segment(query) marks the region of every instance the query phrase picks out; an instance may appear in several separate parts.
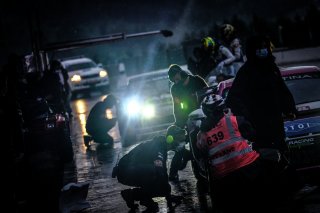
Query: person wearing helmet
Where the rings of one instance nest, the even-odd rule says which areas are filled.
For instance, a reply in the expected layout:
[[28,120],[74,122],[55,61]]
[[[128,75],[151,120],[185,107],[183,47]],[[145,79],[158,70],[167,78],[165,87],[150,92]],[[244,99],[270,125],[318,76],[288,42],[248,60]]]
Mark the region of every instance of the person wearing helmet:
[[185,128],[188,116],[193,110],[198,109],[200,105],[197,100],[196,93],[199,90],[208,87],[208,86],[204,79],[197,75],[193,75],[184,70],[177,64],[172,64],[169,68],[168,73],[169,79],[173,84],[170,89],[171,94],[173,102],[173,111],[175,119],[175,125],[181,128]]
[[116,125],[117,119],[116,113],[112,114],[112,118],[109,112],[114,112],[117,110],[118,102],[117,98],[114,95],[110,94],[101,101],[97,102],[90,111],[87,119],[86,126],[86,130],[89,135],[84,135],[84,143],[86,147],[89,147],[92,140],[97,143],[103,144],[107,144],[112,145],[113,143],[113,138],[107,132]]
[[151,198],[158,197],[166,197],[168,207],[173,209],[172,202],[177,205],[181,202],[182,196],[171,195],[171,187],[168,181],[167,166],[167,152],[176,148],[179,145],[167,135],[167,137],[163,136],[157,136],[150,140],[139,144],[128,153],[122,157],[114,168],[111,176],[118,179],[118,182],[128,186],[134,186],[135,188],[126,189],[121,191],[121,195],[130,209],[135,210],[140,206],[134,201],[140,201],[140,205],[146,206],[147,208],[146,212],[157,212],[159,209],[158,204]]
[[232,74],[233,73],[233,69],[232,64],[235,60],[236,59],[232,52],[217,39],[213,39],[212,37],[206,37],[201,40],[201,47],[205,53],[204,55],[207,57],[212,57],[214,60],[214,68],[213,73],[208,73],[207,77],[209,77],[212,75],[216,75],[220,73],[224,73],[228,75]]
[[243,54],[242,47],[240,40],[236,35],[235,29],[232,25],[228,24],[223,24],[220,28],[220,37],[223,44],[228,48],[229,48],[233,55],[234,55],[235,59],[232,65],[233,69],[231,75],[235,76],[240,67],[242,66],[244,62],[244,58]]
[[256,203],[255,196],[260,197],[258,193],[263,191],[262,184],[263,171],[259,162],[259,153],[252,149],[248,140],[252,142],[255,140],[255,132],[251,124],[242,117],[233,115],[225,106],[224,99],[218,95],[212,94],[205,97],[201,104],[202,109],[206,117],[201,123],[200,130],[197,136],[197,146],[203,154],[203,158],[208,164],[208,171],[213,181],[211,185],[213,188],[213,197],[216,201],[217,206],[224,212],[237,212],[242,210],[251,211],[245,204],[250,196],[250,203]]
[[179,179],[178,170],[183,170],[186,166],[188,162],[188,161],[192,159],[192,155],[189,150],[185,149],[187,133],[186,130],[179,127],[175,125],[172,125],[168,127],[167,132],[167,138],[166,136],[167,143],[172,144],[172,148],[171,148],[175,153],[171,161],[171,163],[169,173],[169,180],[172,181],[178,181]]

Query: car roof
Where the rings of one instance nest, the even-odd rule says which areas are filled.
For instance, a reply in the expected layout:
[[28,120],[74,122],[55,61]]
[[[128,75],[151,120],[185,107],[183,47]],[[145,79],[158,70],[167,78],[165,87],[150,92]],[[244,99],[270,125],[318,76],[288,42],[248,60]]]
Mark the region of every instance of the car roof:
[[88,58],[82,57],[83,58],[68,59],[63,60],[63,59],[59,61],[65,66],[69,66],[75,64],[90,62],[94,62],[92,60]]
[[[168,76],[168,68],[164,68],[166,69],[162,69],[148,72],[135,75],[128,77],[128,82],[135,81],[145,80],[155,78],[157,77]],[[182,69],[188,71],[187,66],[188,65],[184,65],[180,66]]]
[[320,72],[320,68],[316,66],[296,66],[292,67],[280,68],[281,74],[282,76],[286,76],[298,74],[314,72]]
[[[299,74],[305,73],[316,72],[320,72],[320,68],[316,66],[294,66],[292,67],[281,67],[280,69],[281,75],[282,77]],[[234,78],[233,78],[220,82],[218,85],[218,94],[221,95],[224,89],[229,88],[231,87],[234,80]]]

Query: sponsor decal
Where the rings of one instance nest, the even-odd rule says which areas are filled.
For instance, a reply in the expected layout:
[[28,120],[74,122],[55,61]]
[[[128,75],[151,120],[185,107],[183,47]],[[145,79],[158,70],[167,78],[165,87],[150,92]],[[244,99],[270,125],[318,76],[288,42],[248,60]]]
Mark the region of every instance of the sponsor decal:
[[298,139],[287,141],[289,147],[305,146],[306,145],[313,145],[315,141],[315,138],[301,138],[299,139]]
[[317,117],[313,117],[309,118],[295,120],[293,121],[289,121],[285,122],[285,126],[284,129],[286,133],[287,137],[291,137],[301,135],[308,134],[312,134],[319,133],[320,131],[320,118],[318,115]]

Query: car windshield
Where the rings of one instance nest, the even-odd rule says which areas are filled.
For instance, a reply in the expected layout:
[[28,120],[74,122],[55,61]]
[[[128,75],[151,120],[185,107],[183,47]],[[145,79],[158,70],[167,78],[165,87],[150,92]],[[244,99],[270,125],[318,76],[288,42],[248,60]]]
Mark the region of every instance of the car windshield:
[[82,62],[84,63],[73,64],[66,67],[66,68],[68,71],[72,71],[91,68],[98,66],[93,62]]
[[285,81],[289,89],[294,97],[296,104],[301,104],[311,102],[320,101],[320,79],[319,77],[317,78],[309,78],[293,80],[287,80]]
[[163,94],[167,94],[170,93],[170,84],[167,76],[159,77],[158,77],[146,79],[135,79],[129,82],[128,89],[130,93],[137,93],[141,95],[150,96],[159,96]]

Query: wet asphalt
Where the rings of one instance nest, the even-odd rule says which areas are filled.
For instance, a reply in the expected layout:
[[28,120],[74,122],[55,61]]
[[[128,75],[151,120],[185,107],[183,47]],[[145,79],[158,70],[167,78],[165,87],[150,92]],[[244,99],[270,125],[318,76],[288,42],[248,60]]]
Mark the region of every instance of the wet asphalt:
[[[128,212],[129,210],[120,195],[120,191],[129,187],[121,184],[115,179],[111,177],[113,167],[121,156],[138,144],[127,147],[122,147],[121,140],[117,126],[110,130],[109,134],[113,137],[115,142],[112,148],[104,145],[92,143],[89,149],[85,147],[83,141],[83,135],[86,134],[85,129],[85,124],[89,111],[96,102],[104,97],[98,94],[94,94],[87,97],[82,97],[72,102],[73,116],[71,123],[71,135],[74,151],[74,160],[73,164],[68,165],[65,174],[65,182],[89,182],[90,184],[87,199],[91,207],[81,211],[87,213],[111,213]],[[197,181],[194,177],[191,168],[190,161],[185,170],[179,171],[180,181],[176,183],[170,182],[173,194],[183,195],[182,203],[175,208],[174,212],[213,212],[213,208],[211,204],[209,196],[197,187]],[[299,208],[289,208],[278,210],[281,212],[320,213],[320,192],[316,192],[303,199],[299,204]],[[158,212],[170,212],[167,206],[164,198],[155,198],[154,200],[158,202],[160,208]],[[168,166],[173,153],[169,153]],[[137,212],[143,212],[144,208],[141,206]]]

